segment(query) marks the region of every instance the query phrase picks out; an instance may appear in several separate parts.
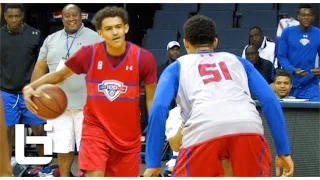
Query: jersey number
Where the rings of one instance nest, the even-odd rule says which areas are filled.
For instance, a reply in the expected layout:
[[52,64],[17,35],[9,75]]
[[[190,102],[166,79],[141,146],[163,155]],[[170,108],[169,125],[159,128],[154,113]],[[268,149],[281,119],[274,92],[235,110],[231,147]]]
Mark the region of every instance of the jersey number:
[[[206,64],[199,64],[198,67],[199,72],[204,84],[207,84],[213,82],[219,82],[223,79],[228,80],[232,80],[232,78],[226,65],[224,62],[218,62],[220,63]],[[206,76],[208,77],[203,77]]]

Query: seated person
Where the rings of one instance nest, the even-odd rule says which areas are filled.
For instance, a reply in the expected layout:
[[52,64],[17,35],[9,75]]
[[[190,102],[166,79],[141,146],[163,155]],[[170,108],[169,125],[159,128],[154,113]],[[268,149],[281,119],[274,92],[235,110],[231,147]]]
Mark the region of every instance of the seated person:
[[246,59],[248,59],[254,66],[258,71],[265,79],[269,84],[273,82],[274,78],[274,74],[275,70],[271,62],[267,60],[261,58],[259,55],[257,47],[254,45],[250,45],[246,48],[245,53]]
[[[165,134],[170,146],[173,151],[173,153],[171,159],[166,163],[166,167],[164,169],[164,176],[167,177],[171,177],[173,170],[174,167],[176,163],[176,160],[179,154],[179,150],[181,143],[182,135],[182,131],[184,127],[183,120],[180,114],[181,110],[179,106],[178,106],[169,111],[169,116],[166,122],[166,129]],[[233,175],[231,166],[230,162],[226,160],[222,160],[222,165],[224,169],[224,176],[228,177],[232,177]]]
[[277,97],[280,99],[293,99],[296,97],[289,96],[290,91],[292,87],[292,80],[290,75],[287,71],[279,69],[279,70],[276,71],[275,80],[273,84],[273,88]]
[[278,63],[276,59],[275,58],[275,49],[276,45],[272,40],[265,36],[264,35],[262,29],[259,27],[251,27],[249,31],[249,43],[244,49],[242,54],[242,58],[245,58],[245,52],[248,46],[250,45],[254,45],[256,46],[260,57],[271,62],[274,66],[276,68],[278,67]]

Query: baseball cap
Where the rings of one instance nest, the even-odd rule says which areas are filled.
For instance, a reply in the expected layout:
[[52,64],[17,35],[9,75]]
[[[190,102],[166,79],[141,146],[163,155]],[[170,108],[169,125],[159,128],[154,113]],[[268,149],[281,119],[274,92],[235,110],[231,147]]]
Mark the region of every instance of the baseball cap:
[[180,48],[180,44],[176,41],[173,41],[169,42],[167,46],[167,50],[171,49],[172,47],[177,46]]

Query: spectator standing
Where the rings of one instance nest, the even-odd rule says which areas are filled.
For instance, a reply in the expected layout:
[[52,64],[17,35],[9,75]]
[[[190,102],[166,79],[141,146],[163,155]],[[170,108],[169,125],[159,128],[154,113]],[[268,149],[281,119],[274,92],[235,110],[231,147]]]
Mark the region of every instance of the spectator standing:
[[[159,79],[162,73],[165,69],[168,66],[173,62],[179,57],[180,57],[181,52],[180,50],[180,46],[179,42],[175,41],[170,41],[167,46],[167,56],[168,58],[166,62],[158,67],[157,69],[157,73],[158,79]],[[172,109],[176,107],[177,105],[175,100],[173,100],[170,105],[170,109]]]
[[166,62],[158,67],[157,71],[158,75],[158,79],[159,79],[162,73],[167,66],[173,62],[179,57],[181,53],[180,48],[180,44],[176,41],[172,41],[168,43],[167,48],[167,54],[168,58]]
[[[25,102],[23,98],[22,89],[26,84],[30,83],[32,71],[36,62],[37,56],[43,40],[41,32],[23,22],[24,14],[24,10],[22,4],[9,3],[5,5],[4,17],[7,24],[1,27],[1,60],[0,65],[1,93],[8,136],[9,148],[9,152],[8,156],[11,157],[12,149],[12,145],[15,133],[15,125],[21,123],[26,124],[31,126],[32,131],[35,136],[45,135],[44,126],[45,121],[44,121],[33,114],[27,109]],[[37,145],[37,149],[38,155],[43,156],[43,145]]]
[[282,67],[289,72],[292,77],[292,88],[290,94],[291,95],[299,99],[308,99],[312,101],[320,101],[319,83],[319,79],[320,73],[319,62],[315,67],[315,62],[317,54],[319,55],[320,51],[320,29],[315,27],[310,24],[314,21],[314,16],[312,6],[308,4],[303,4],[299,6],[298,17],[300,24],[299,26],[294,26],[286,28],[283,32],[279,41],[279,49],[278,58]]
[[[102,40],[96,32],[84,26],[82,22],[81,11],[77,5],[69,4],[64,7],[62,11],[62,22],[65,28],[50,35],[46,38],[42,47],[34,70],[32,76],[32,82],[49,72],[54,72],[62,68],[66,59],[67,59],[84,46],[93,44],[102,41]],[[83,107],[85,104],[86,96],[85,75],[78,75],[74,74],[67,80],[59,85],[67,95],[68,99],[68,104],[67,109],[64,114],[53,120],[46,122],[53,126],[53,131],[47,133],[53,140],[53,152],[58,154],[58,164],[61,177],[67,177],[70,175],[70,171],[73,160],[75,148],[75,143],[78,151],[80,145],[83,117]],[[47,176],[47,174],[42,174],[43,176]]]

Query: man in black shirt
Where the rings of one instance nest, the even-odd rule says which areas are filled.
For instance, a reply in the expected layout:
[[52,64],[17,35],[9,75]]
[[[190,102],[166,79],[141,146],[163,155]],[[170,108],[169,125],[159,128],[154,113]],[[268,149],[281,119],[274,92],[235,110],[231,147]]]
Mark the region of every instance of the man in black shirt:
[[258,71],[265,79],[269,84],[273,82],[274,80],[274,76],[275,70],[272,63],[270,61],[263,59],[259,56],[258,48],[254,45],[250,45],[246,48],[245,53],[246,59],[248,59],[254,66]]
[[[22,88],[30,82],[32,72],[37,59],[37,57],[42,41],[42,36],[40,31],[31,27],[23,22],[24,12],[23,8],[21,4],[13,4],[9,3],[5,5],[4,16],[7,24],[1,27],[1,51],[0,74],[1,95],[3,100],[4,110],[9,142],[9,156],[11,157],[12,142],[14,137],[14,132],[15,124],[23,123],[31,126],[33,134],[37,136],[45,135],[43,125],[45,122],[27,110],[22,93]],[[37,145],[37,149],[40,156],[43,156],[43,145]],[[22,122],[18,121],[22,120]]]
[[180,44],[176,41],[172,41],[168,43],[167,48],[167,54],[168,58],[166,62],[158,67],[157,71],[158,75],[158,79],[159,79],[161,75],[164,70],[169,64],[173,62],[179,57],[181,52],[180,51]]
[[[164,64],[160,65],[157,69],[158,77],[158,81],[160,77],[165,68],[171,64],[173,62],[179,57],[181,52],[180,51],[180,44],[176,41],[172,41],[168,43],[167,48],[167,53],[168,59]],[[172,109],[176,107],[176,103],[175,100],[173,100],[170,105],[170,109]]]

